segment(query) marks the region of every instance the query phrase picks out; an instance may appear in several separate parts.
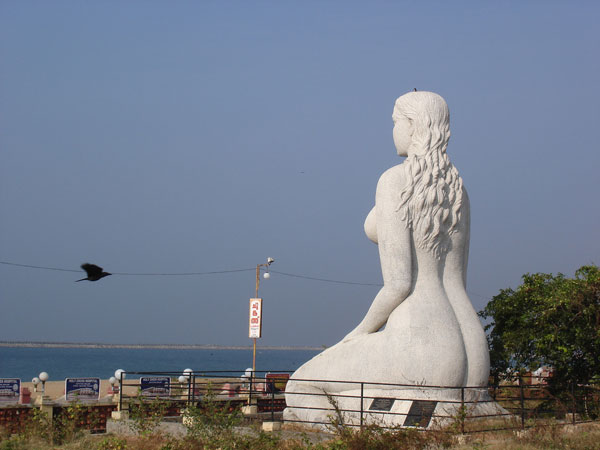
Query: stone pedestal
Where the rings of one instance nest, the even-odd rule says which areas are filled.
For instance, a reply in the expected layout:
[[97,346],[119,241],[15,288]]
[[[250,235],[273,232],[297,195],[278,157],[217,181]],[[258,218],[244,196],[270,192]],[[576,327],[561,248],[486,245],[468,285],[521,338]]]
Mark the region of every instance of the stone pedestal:
[[[361,393],[360,389],[345,391],[330,397],[333,404],[325,402],[322,395],[307,395],[304,400],[305,408],[286,408],[283,420],[308,422],[315,428],[328,429],[328,424],[337,419],[348,425],[373,425],[391,427],[399,426],[423,428],[439,428],[459,420],[463,413],[468,417],[491,418],[508,413],[490,398],[485,388],[469,389],[465,388],[461,396],[461,389],[433,388],[415,386],[398,389],[366,389]],[[337,418],[334,403],[341,415]]]
[[242,413],[245,415],[254,415],[258,413],[258,406],[255,404],[249,404],[251,405],[246,405],[242,407]]
[[278,431],[281,430],[282,426],[282,422],[264,422],[263,421],[262,426],[263,431],[268,432]]
[[54,402],[52,400],[48,395],[43,394],[35,398],[34,404],[39,406],[42,405],[53,405]]
[[111,416],[112,419],[115,420],[128,420],[129,416],[129,411],[121,410],[123,411],[112,411]]
[[581,417],[580,414],[577,414],[573,415],[573,413],[567,413],[565,417],[566,422],[572,423],[581,421]]
[[111,412],[111,418],[114,420],[129,420],[129,414],[128,401],[124,398],[120,405],[119,400],[119,394],[112,395],[112,402],[117,405],[117,410]]
[[47,416],[50,421],[54,420],[53,419],[53,409],[55,404],[48,395],[41,395],[36,398],[34,404],[39,407],[40,411]]

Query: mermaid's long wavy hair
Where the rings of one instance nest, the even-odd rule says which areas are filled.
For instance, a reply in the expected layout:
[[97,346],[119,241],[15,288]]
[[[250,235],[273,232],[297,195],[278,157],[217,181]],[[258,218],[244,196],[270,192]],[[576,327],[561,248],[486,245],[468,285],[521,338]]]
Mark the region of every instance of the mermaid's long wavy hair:
[[449,123],[449,110],[443,98],[435,93],[421,91],[407,93],[396,100],[393,115],[394,122],[403,116],[409,119],[412,124],[412,139],[407,158],[403,165],[408,181],[407,185],[400,193],[400,200],[397,208],[406,226],[412,230],[415,243],[418,247],[432,252],[437,259],[446,254],[450,246],[449,235],[454,233],[460,220],[463,195],[463,184],[457,170],[449,160],[446,150],[450,136]]

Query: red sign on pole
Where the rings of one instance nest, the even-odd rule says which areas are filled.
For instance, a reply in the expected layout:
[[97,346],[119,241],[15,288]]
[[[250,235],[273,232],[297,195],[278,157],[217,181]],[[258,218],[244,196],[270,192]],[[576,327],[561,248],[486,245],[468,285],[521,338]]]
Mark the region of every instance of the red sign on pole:
[[260,338],[262,329],[262,298],[251,298],[249,303],[250,307],[249,316],[249,338]]

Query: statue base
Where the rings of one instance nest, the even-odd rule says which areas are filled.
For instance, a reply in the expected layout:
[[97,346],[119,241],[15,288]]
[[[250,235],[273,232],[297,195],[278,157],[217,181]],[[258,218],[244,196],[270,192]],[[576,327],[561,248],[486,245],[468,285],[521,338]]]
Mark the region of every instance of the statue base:
[[370,425],[389,427],[414,427],[426,429],[443,428],[462,421],[489,419],[503,420],[513,417],[507,411],[490,398],[486,388],[436,388],[415,386],[398,389],[364,389],[362,393],[360,389],[331,394],[298,394],[302,400],[296,399],[295,406],[286,408],[284,412],[284,421],[322,430],[331,428],[334,423],[351,426]]

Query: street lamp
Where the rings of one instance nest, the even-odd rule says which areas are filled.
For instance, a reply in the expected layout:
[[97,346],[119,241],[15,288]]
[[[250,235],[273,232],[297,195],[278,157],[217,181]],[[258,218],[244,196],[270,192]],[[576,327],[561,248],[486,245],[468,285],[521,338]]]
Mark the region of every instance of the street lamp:
[[[266,263],[261,264],[257,264],[256,269],[256,281],[255,294],[255,298],[258,299],[258,295],[260,283],[260,268],[265,266],[266,270],[264,274],[265,279],[270,279],[269,267],[274,261],[273,257],[268,257]],[[256,337],[253,337],[253,359],[252,370],[254,374],[256,367]],[[261,307],[261,322],[262,320],[262,305]]]
[[261,264],[257,264],[256,271],[256,284],[255,297],[258,298],[258,294],[260,282],[260,270],[261,266],[266,268],[266,273],[265,271],[264,276],[265,280],[270,278],[270,274],[268,270],[270,265],[275,261],[272,257],[268,257],[267,259],[267,263]]
[[45,385],[46,381],[49,379],[49,376],[47,372],[41,372],[38,376],[39,380],[42,382],[42,396],[45,395]]
[[123,379],[124,380],[126,376],[126,372],[122,369],[117,369],[114,374],[114,376],[119,382],[120,385]]
[[114,373],[114,377],[119,387],[119,411],[121,410],[123,395],[124,388],[123,385],[123,381],[125,380],[126,376],[126,372],[122,369],[117,369]]
[[117,393],[118,393],[119,387],[119,381],[115,376],[111,376],[108,381],[111,387],[111,391],[113,395]]
[[124,387],[123,383],[126,377],[126,371],[122,369],[117,369],[114,373],[114,378],[119,385],[118,394],[118,402],[117,411],[113,411],[114,418],[120,418],[125,417],[120,414],[128,414],[123,411],[123,405]]

